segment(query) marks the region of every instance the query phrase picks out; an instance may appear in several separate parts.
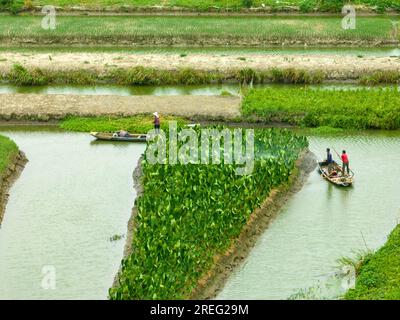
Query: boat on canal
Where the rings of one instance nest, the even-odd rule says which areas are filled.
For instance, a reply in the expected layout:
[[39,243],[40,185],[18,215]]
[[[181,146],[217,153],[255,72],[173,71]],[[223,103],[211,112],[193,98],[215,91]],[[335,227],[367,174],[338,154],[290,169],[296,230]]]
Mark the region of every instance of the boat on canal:
[[338,186],[344,187],[348,187],[352,185],[354,181],[354,173],[351,169],[349,174],[345,174],[342,170],[342,168],[335,162],[332,163],[332,167],[329,173],[328,167],[328,163],[325,161],[321,161],[323,162],[318,162],[318,170],[322,177],[332,183]]
[[118,135],[114,133],[94,132],[89,133],[98,140],[106,141],[110,141],[131,142],[146,142],[149,135],[145,134],[127,134],[123,136],[118,136]]

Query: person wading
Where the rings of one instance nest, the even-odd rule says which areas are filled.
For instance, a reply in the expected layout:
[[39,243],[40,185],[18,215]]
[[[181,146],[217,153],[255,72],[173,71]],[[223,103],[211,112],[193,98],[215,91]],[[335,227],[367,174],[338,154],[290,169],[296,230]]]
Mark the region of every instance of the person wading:
[[349,161],[348,156],[345,150],[343,150],[342,153],[341,157],[342,161],[342,170],[344,175],[346,170],[348,176],[350,171],[349,166]]
[[154,117],[154,128],[157,134],[160,132],[160,118],[158,112],[155,112],[153,113]]

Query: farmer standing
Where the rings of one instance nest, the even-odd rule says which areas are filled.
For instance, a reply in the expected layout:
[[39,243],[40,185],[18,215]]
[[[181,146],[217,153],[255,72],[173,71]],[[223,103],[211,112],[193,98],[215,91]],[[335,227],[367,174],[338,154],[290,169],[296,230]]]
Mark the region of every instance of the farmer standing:
[[328,173],[330,174],[332,170],[333,164],[333,159],[332,155],[330,151],[330,148],[328,148],[326,149],[327,153],[327,159],[326,161],[328,165]]
[[347,175],[349,175],[349,170],[350,172],[349,165],[349,161],[348,156],[345,150],[343,150],[342,153],[341,157],[342,161],[342,170],[343,174],[345,174],[345,170],[347,171]]
[[155,112],[153,113],[154,117],[154,128],[157,134],[160,132],[160,118],[158,112]]

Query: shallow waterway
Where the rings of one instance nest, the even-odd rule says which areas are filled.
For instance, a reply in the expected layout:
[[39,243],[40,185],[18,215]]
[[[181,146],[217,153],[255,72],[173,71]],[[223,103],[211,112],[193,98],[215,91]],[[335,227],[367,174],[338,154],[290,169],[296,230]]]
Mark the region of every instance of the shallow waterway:
[[327,147],[335,148],[339,153],[344,147],[349,154],[351,166],[356,173],[354,186],[350,188],[339,188],[322,179],[316,171],[311,174],[303,188],[290,199],[278,216],[260,238],[243,265],[233,273],[217,299],[285,299],[312,288],[322,294],[316,298],[335,298],[344,292],[341,285],[331,280],[338,264],[337,259],[347,256],[354,256],[357,251],[378,248],[386,241],[386,237],[400,220],[400,165],[400,132],[369,132],[350,136],[310,137],[310,150],[322,158]]
[[125,238],[115,241],[110,241],[110,237],[125,234],[136,194],[133,188],[132,173],[140,156],[144,152],[145,144],[133,144],[94,143],[88,134],[42,131],[1,131],[0,133],[13,139],[29,160],[21,175],[12,187],[3,222],[0,231],[0,299],[106,299],[114,277],[118,270],[123,253]]
[[[239,95],[241,90],[240,86],[234,83],[201,85],[175,85],[153,86],[133,86],[103,85],[87,86],[81,85],[59,85],[37,86],[18,86],[4,83],[0,85],[0,94],[9,94],[13,93],[26,94],[50,94],[73,95],[95,95],[100,96],[105,95],[128,96],[139,96],[143,95],[160,96],[176,96],[180,95],[207,96],[212,96],[226,94],[235,95]],[[393,87],[393,85],[369,87],[350,83],[344,84],[334,83],[336,84],[307,85],[311,88],[327,90],[353,90],[360,89],[377,90],[383,87]],[[258,88],[272,88],[304,87],[304,85],[273,84],[258,84],[251,87]]]
[[[0,132],[13,139],[26,154],[29,161],[20,177],[12,187],[0,234],[0,299],[106,299],[108,290],[119,267],[125,239],[110,241],[111,236],[125,234],[135,196],[132,186],[132,172],[145,146],[138,144],[95,143],[88,134],[59,132],[18,130]],[[232,274],[224,289],[217,298],[222,299],[285,299],[301,290],[315,286],[327,286],[340,257],[353,255],[357,250],[375,249],[384,243],[388,234],[400,220],[399,182],[400,170],[400,132],[371,131],[344,136],[310,136],[310,150],[322,157],[327,146],[339,150],[347,148],[352,167],[357,174],[354,188],[340,189],[321,179],[317,172],[312,172],[304,187],[288,201],[281,212],[261,237],[243,265]],[[341,293],[339,288],[333,291],[323,290],[329,299]]]

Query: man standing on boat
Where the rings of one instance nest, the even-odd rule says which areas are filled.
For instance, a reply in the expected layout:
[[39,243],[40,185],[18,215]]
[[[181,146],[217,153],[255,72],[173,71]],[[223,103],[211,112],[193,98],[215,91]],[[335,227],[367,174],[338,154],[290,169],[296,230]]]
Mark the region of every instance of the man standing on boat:
[[329,148],[327,148],[327,160],[326,160],[328,167],[328,174],[330,174],[332,170],[333,164],[333,158]]
[[342,153],[341,157],[342,161],[342,171],[344,175],[346,170],[347,171],[347,175],[349,175],[350,171],[349,166],[349,161],[348,156],[345,150],[343,150]]
[[153,113],[154,117],[154,128],[157,134],[160,132],[160,118],[157,111]]

